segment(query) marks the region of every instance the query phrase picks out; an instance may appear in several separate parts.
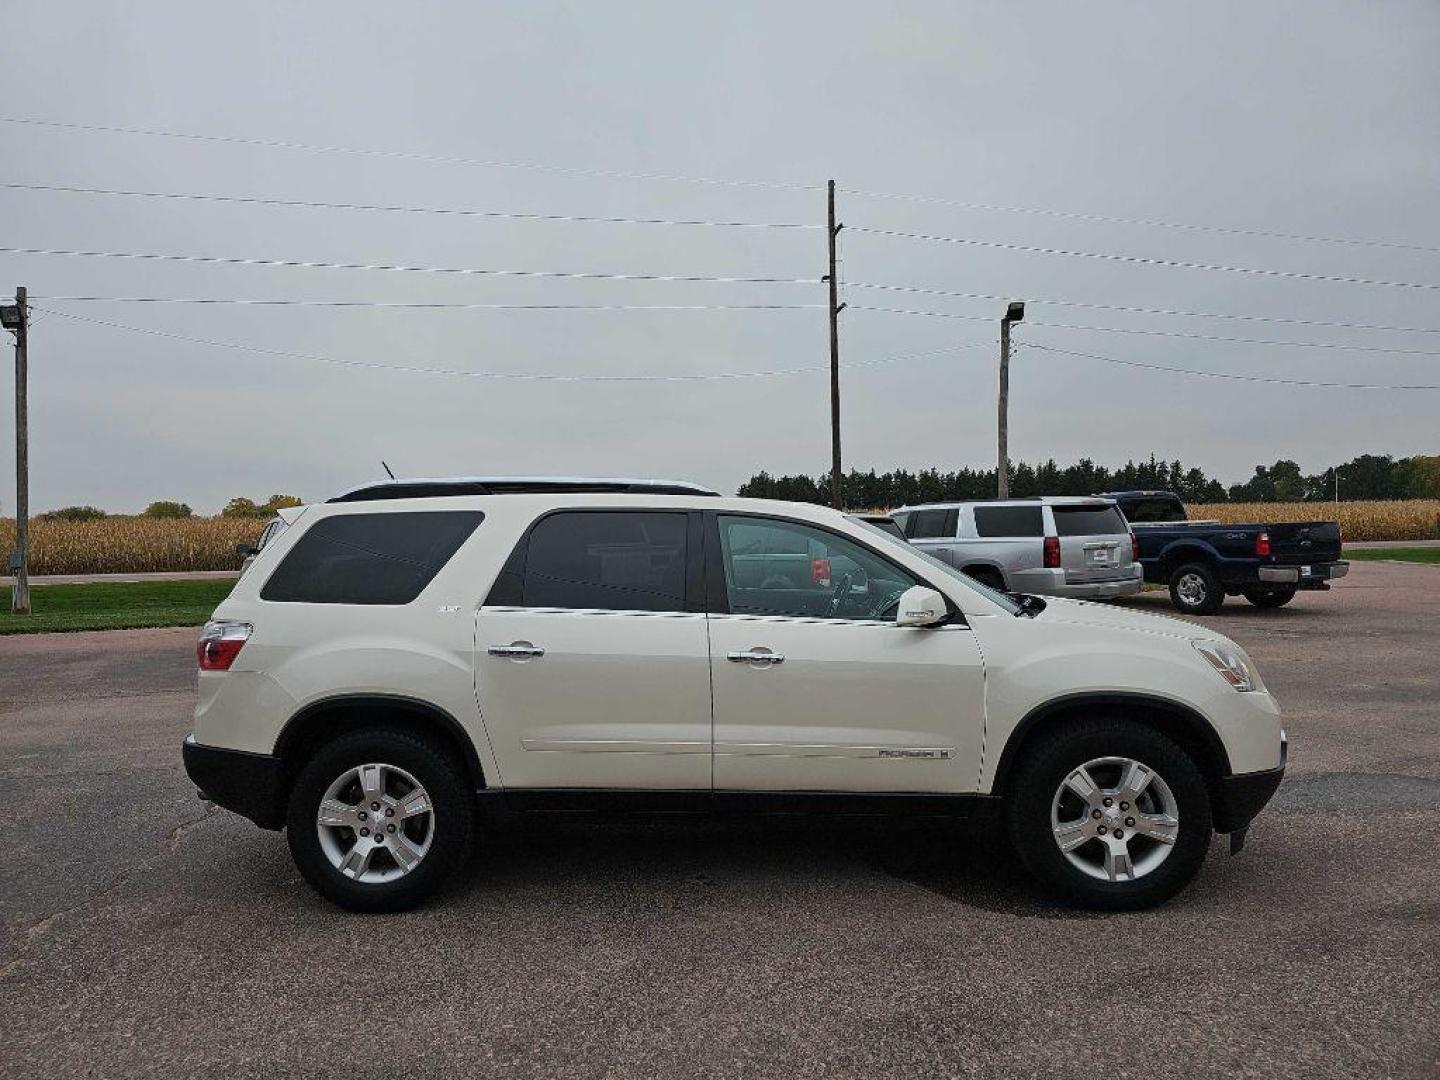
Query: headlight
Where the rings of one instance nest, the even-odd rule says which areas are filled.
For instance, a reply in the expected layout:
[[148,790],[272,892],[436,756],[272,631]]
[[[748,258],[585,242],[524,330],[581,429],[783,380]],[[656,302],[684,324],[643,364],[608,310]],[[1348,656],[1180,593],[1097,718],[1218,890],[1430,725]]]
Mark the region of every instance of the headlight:
[[1212,640],[1192,640],[1192,646],[1215,670],[1224,679],[1239,692],[1250,692],[1261,688],[1260,679],[1245,655],[1236,647],[1228,643]]

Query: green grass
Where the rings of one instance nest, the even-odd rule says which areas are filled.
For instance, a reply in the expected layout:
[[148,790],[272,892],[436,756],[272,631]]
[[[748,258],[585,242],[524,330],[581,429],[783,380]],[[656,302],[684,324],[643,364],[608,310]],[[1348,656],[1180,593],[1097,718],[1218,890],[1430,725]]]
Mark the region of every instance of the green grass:
[[1440,565],[1440,547],[1420,548],[1372,548],[1366,549],[1346,547],[1341,557],[1352,560],[1390,560]]
[[232,580],[113,582],[70,585],[35,585],[31,587],[32,614],[22,617],[11,612],[11,587],[0,588],[0,635],[7,634],[179,626],[200,626],[234,585]]

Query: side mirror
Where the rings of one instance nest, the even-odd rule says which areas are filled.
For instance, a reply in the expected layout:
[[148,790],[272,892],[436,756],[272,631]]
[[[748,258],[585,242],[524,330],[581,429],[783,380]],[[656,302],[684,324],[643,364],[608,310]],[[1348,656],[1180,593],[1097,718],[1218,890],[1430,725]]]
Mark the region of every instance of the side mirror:
[[243,543],[235,544],[235,554],[243,558],[258,554],[258,550],[254,545]]
[[925,586],[914,586],[902,593],[899,599],[896,621],[897,626],[923,627],[935,625],[945,620],[948,614],[947,603],[940,592]]

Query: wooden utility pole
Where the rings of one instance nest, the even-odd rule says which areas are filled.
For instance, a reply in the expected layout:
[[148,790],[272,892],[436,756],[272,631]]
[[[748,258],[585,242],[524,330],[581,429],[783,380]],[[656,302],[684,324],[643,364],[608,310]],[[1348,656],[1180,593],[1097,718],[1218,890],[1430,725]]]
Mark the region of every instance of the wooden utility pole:
[[1011,302],[1007,307],[1006,315],[1002,318],[1000,342],[1001,348],[999,380],[998,417],[997,498],[1009,499],[1008,438],[1008,420],[1010,333],[1012,323],[1022,321],[1024,317],[1024,302]]
[[15,328],[16,456],[17,480],[16,510],[17,524],[17,538],[12,595],[12,611],[17,614],[30,614],[30,602],[28,572],[28,438],[27,335],[28,324],[27,291],[23,285],[16,290],[16,305],[18,309],[18,321]]
[[830,353],[830,386],[832,453],[831,494],[833,507],[843,508],[843,481],[841,448],[838,319],[845,305],[838,302],[837,247],[838,234],[844,226],[836,223],[835,183],[832,178],[828,183],[828,243],[829,271],[827,277],[829,289]]

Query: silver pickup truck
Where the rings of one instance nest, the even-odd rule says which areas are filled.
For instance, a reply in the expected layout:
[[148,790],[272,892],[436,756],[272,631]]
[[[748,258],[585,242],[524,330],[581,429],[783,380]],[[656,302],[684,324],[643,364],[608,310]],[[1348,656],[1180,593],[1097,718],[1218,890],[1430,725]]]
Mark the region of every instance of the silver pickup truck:
[[1137,560],[1135,536],[1113,500],[1090,497],[1048,497],[1031,499],[938,503],[903,507],[890,514],[912,544],[982,582],[1004,591],[1077,598],[1102,599],[1134,594],[1142,588],[1142,568]]

